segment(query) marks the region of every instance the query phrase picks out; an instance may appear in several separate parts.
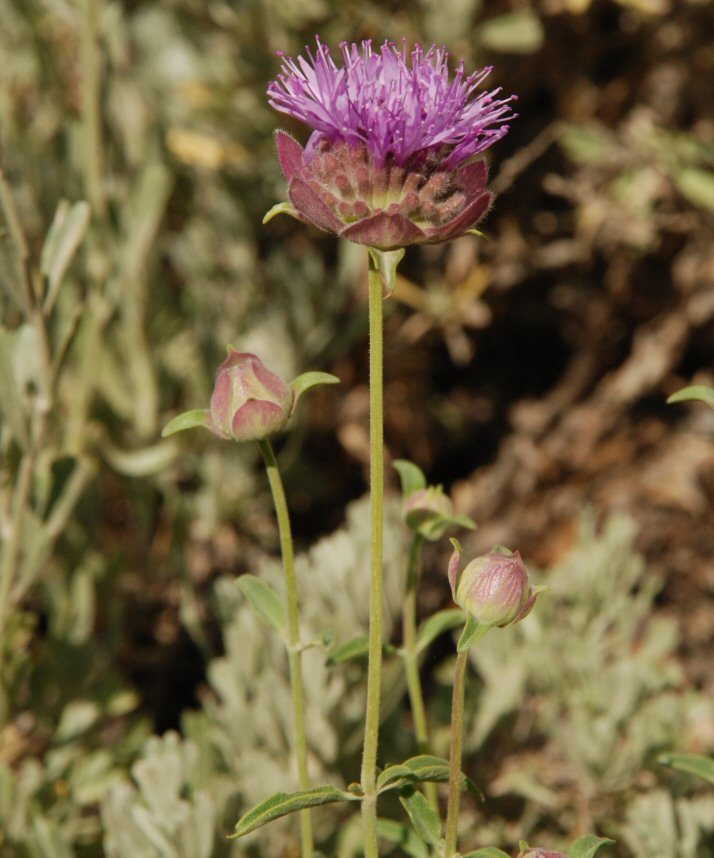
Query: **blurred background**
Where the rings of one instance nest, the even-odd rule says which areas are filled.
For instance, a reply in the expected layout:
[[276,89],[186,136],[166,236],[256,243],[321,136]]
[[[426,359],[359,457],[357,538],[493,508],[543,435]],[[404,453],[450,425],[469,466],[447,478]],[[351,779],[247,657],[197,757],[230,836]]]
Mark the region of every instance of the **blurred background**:
[[[286,195],[272,140],[278,126],[305,140],[305,130],[268,108],[264,89],[279,67],[276,51],[297,54],[319,34],[328,45],[371,38],[443,43],[470,68],[494,65],[489,84],[519,97],[511,133],[488,153],[495,207],[481,226],[486,237],[408,250],[386,318],[386,441],[389,457],[413,459],[480,527],[462,541],[471,555],[499,543],[518,549],[551,589],[529,621],[478,645],[468,697],[467,771],[485,789],[486,804],[465,803],[473,843],[513,849],[519,838],[556,848],[589,829],[619,840],[612,856],[703,858],[714,854],[714,793],[656,763],[659,751],[714,751],[714,413],[697,402],[666,406],[666,397],[686,384],[714,381],[714,7],[706,0],[425,0],[410,3],[313,0],[0,0],[0,308],[0,482],[2,678],[0,741],[0,856],[141,858],[298,855],[294,823],[277,824],[240,843],[225,840],[241,810],[290,783],[284,652],[246,605],[234,577],[249,570],[279,584],[276,528],[257,448],[229,445],[199,431],[160,441],[161,427],[177,412],[206,405],[227,342],[258,355],[287,379],[309,368],[335,373],[343,383],[307,396],[278,447],[302,565],[306,638],[337,628],[340,643],[366,628],[367,325],[365,252],[285,218],[260,226],[263,213]],[[364,664],[326,665],[320,649],[306,653],[313,773],[324,782],[347,783],[358,776]],[[453,642],[445,635],[423,664],[436,753],[446,754]],[[401,522],[395,473],[387,528],[388,628],[395,644],[408,536]],[[389,664],[382,762],[413,752],[399,665]],[[424,555],[423,614],[451,605],[445,572],[449,544],[436,544]],[[329,808],[316,814],[323,852],[344,858],[358,855],[358,828]]]

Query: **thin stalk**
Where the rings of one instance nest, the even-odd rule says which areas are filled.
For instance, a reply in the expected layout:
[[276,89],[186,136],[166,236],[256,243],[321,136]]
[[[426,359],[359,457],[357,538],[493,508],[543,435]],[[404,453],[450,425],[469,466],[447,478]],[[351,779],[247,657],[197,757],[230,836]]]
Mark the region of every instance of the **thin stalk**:
[[369,349],[370,405],[370,483],[371,505],[371,571],[367,698],[361,780],[363,793],[362,812],[364,835],[365,858],[378,858],[376,790],[376,766],[380,717],[383,617],[383,510],[384,476],[383,421],[383,292],[382,279],[376,261],[369,252]]
[[[35,461],[34,450],[24,454],[21,461],[16,484],[14,489],[11,516],[8,531],[5,538],[0,565],[0,692],[4,692],[4,656],[8,642],[5,639],[13,584],[16,578],[22,534],[23,522],[32,488],[32,479]],[[0,727],[4,724],[6,716],[4,693],[0,693]]]
[[[417,748],[421,755],[429,752],[429,734],[419,668],[419,659],[417,648],[416,608],[420,561],[423,538],[416,532],[412,540],[407,569],[406,592],[403,613],[403,637],[405,666],[407,685],[414,726]],[[438,802],[436,786],[431,782],[424,784],[426,796],[433,808],[438,811]]]
[[103,175],[102,148],[99,43],[97,21],[97,0],[80,0],[81,14],[82,117],[85,149],[84,153],[85,185],[88,199],[96,216],[103,217],[105,210],[105,204],[102,181]]
[[[300,789],[306,789],[310,787],[307,763],[307,745],[305,731],[305,710],[299,634],[299,605],[292,535],[288,508],[282,481],[272,446],[266,438],[258,442],[265,462],[274,503],[278,525],[283,567],[286,585],[286,613],[288,636],[288,654],[293,706],[294,732],[293,739]],[[312,858],[314,851],[314,842],[310,809],[300,811],[302,858]]]
[[468,655],[468,649],[457,654],[453,691],[450,748],[450,759],[447,816],[444,858],[453,858],[456,851],[458,831],[458,820],[460,797],[460,784],[462,760],[465,677]]

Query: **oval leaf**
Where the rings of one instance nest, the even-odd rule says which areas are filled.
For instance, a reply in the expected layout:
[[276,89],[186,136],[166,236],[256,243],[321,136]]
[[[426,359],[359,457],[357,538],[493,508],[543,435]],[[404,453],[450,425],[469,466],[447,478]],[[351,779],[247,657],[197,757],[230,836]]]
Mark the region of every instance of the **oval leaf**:
[[694,400],[703,402],[714,410],[714,388],[704,385],[692,385],[678,391],[667,399],[667,403],[670,404],[685,401],[690,401]]
[[658,757],[658,762],[663,765],[669,766],[679,771],[699,777],[714,785],[714,758],[699,755],[687,754],[669,754]]
[[243,574],[238,578],[236,583],[249,602],[252,608],[265,623],[279,632],[285,632],[285,609],[280,598],[272,588],[256,576],[249,574]]
[[441,837],[441,822],[438,814],[422,793],[412,787],[408,786],[403,788],[400,794],[400,801],[407,812],[417,834],[423,841],[433,846],[437,846]]
[[415,492],[426,487],[427,483],[425,475],[417,465],[407,460],[395,460],[392,465],[398,472],[400,477],[402,489],[402,494],[406,498]]
[[479,623],[472,617],[468,617],[467,621],[461,636],[457,644],[457,651],[460,653],[466,651],[487,633],[491,627],[489,624]]
[[304,809],[342,801],[355,801],[358,797],[330,785],[289,793],[276,793],[250,810],[237,822],[235,832],[231,837],[241,837],[278,818]]
[[197,427],[208,427],[209,411],[206,409],[194,409],[178,415],[171,420],[164,428],[162,432],[162,437],[167,437],[180,431]]
[[91,209],[87,202],[80,200],[67,211],[67,203],[59,205],[42,250],[40,264],[41,272],[47,279],[48,289],[45,301],[45,308],[53,306],[57,291],[72,260],[86,233],[90,220]]
[[377,831],[380,836],[400,846],[402,851],[411,858],[429,858],[429,851],[427,846],[417,837],[411,829],[404,825],[393,820],[380,818],[377,822]]
[[463,855],[462,858],[511,858],[506,853],[501,850],[494,847],[486,847],[470,852]]
[[586,835],[579,838],[570,845],[566,852],[567,858],[592,858],[601,847],[608,844],[613,844],[616,842],[606,838],[602,838],[592,835]]
[[340,379],[332,374],[314,371],[310,371],[300,375],[293,380],[290,385],[294,393],[293,409],[301,395],[311,388],[320,385],[340,383]]
[[262,224],[265,225],[275,217],[280,214],[286,214],[298,220],[301,220],[299,214],[292,204],[287,202],[281,202],[271,207],[271,209],[263,216]]
[[369,642],[367,636],[359,636],[350,641],[336,648],[330,655],[327,660],[328,665],[336,665],[352,659],[367,657],[369,649]]
[[464,612],[460,609],[456,608],[454,609],[447,609],[439,611],[427,619],[422,625],[418,634],[417,649],[417,653],[424,651],[428,646],[442,634],[455,628],[464,623]]
[[377,788],[378,792],[385,791],[385,787],[393,788],[413,780],[413,772],[408,766],[401,764],[389,766],[381,772],[377,779]]
[[391,293],[394,289],[396,285],[396,270],[399,263],[405,254],[405,249],[401,248],[390,251],[381,251],[370,246],[368,249],[380,273],[387,294]]
[[[402,765],[410,769],[415,779],[420,782],[435,782],[446,783],[449,779],[449,761],[432,755],[418,755],[405,761]],[[483,794],[473,781],[462,773],[459,782],[460,788],[483,800]]]

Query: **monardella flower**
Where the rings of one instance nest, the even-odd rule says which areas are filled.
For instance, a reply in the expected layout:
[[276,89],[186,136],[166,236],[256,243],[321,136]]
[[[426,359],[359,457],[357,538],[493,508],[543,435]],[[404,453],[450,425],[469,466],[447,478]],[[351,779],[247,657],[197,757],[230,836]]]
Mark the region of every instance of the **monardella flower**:
[[326,231],[386,251],[412,244],[440,242],[462,235],[484,215],[491,203],[485,163],[474,158],[507,133],[513,96],[500,100],[498,90],[476,92],[491,69],[466,75],[462,62],[450,77],[447,50],[433,46],[426,52],[417,45],[411,52],[387,42],[376,52],[369,41],[342,45],[343,67],[336,65],[327,47],[318,41],[316,51],[296,60],[284,56],[281,74],[267,88],[271,106],[302,121],[314,130],[305,149],[283,130],[277,133],[278,156],[286,177],[293,215]]

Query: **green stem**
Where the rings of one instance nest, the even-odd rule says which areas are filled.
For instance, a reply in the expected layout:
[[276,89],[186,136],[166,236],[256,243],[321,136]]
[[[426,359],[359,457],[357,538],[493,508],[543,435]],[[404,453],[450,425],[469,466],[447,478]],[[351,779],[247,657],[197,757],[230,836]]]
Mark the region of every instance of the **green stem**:
[[97,0],[81,0],[82,21],[81,26],[82,107],[82,118],[84,129],[84,152],[85,186],[87,195],[95,215],[102,217],[105,211],[105,204],[102,180],[103,174],[102,153],[100,73],[98,28],[97,23]]
[[[421,551],[423,539],[417,532],[412,539],[407,569],[406,592],[403,613],[403,635],[405,668],[408,691],[418,752],[425,755],[429,750],[429,734],[419,668],[419,658],[417,650],[417,632],[416,615],[417,589]],[[427,798],[434,809],[438,811],[438,801],[436,787],[434,783],[426,783],[424,787]]]
[[[272,446],[265,438],[258,442],[264,459],[277,517],[286,590],[289,667],[292,692],[294,727],[293,740],[300,788],[304,790],[310,787],[307,763],[307,745],[305,731],[305,709],[301,662],[299,630],[299,605],[291,528],[284,488]],[[314,848],[311,813],[309,809],[300,811],[302,858],[313,858]]]
[[453,858],[456,850],[458,831],[458,820],[460,797],[460,784],[462,760],[465,676],[468,657],[468,649],[457,654],[453,691],[450,748],[450,759],[447,816],[444,858]]
[[370,251],[369,256],[369,325],[370,431],[371,551],[371,569],[368,676],[364,742],[361,775],[361,783],[364,796],[362,807],[364,834],[365,858],[378,858],[376,790],[376,766],[380,717],[382,658],[383,602],[383,511],[384,475],[383,420],[383,285],[377,261]]

